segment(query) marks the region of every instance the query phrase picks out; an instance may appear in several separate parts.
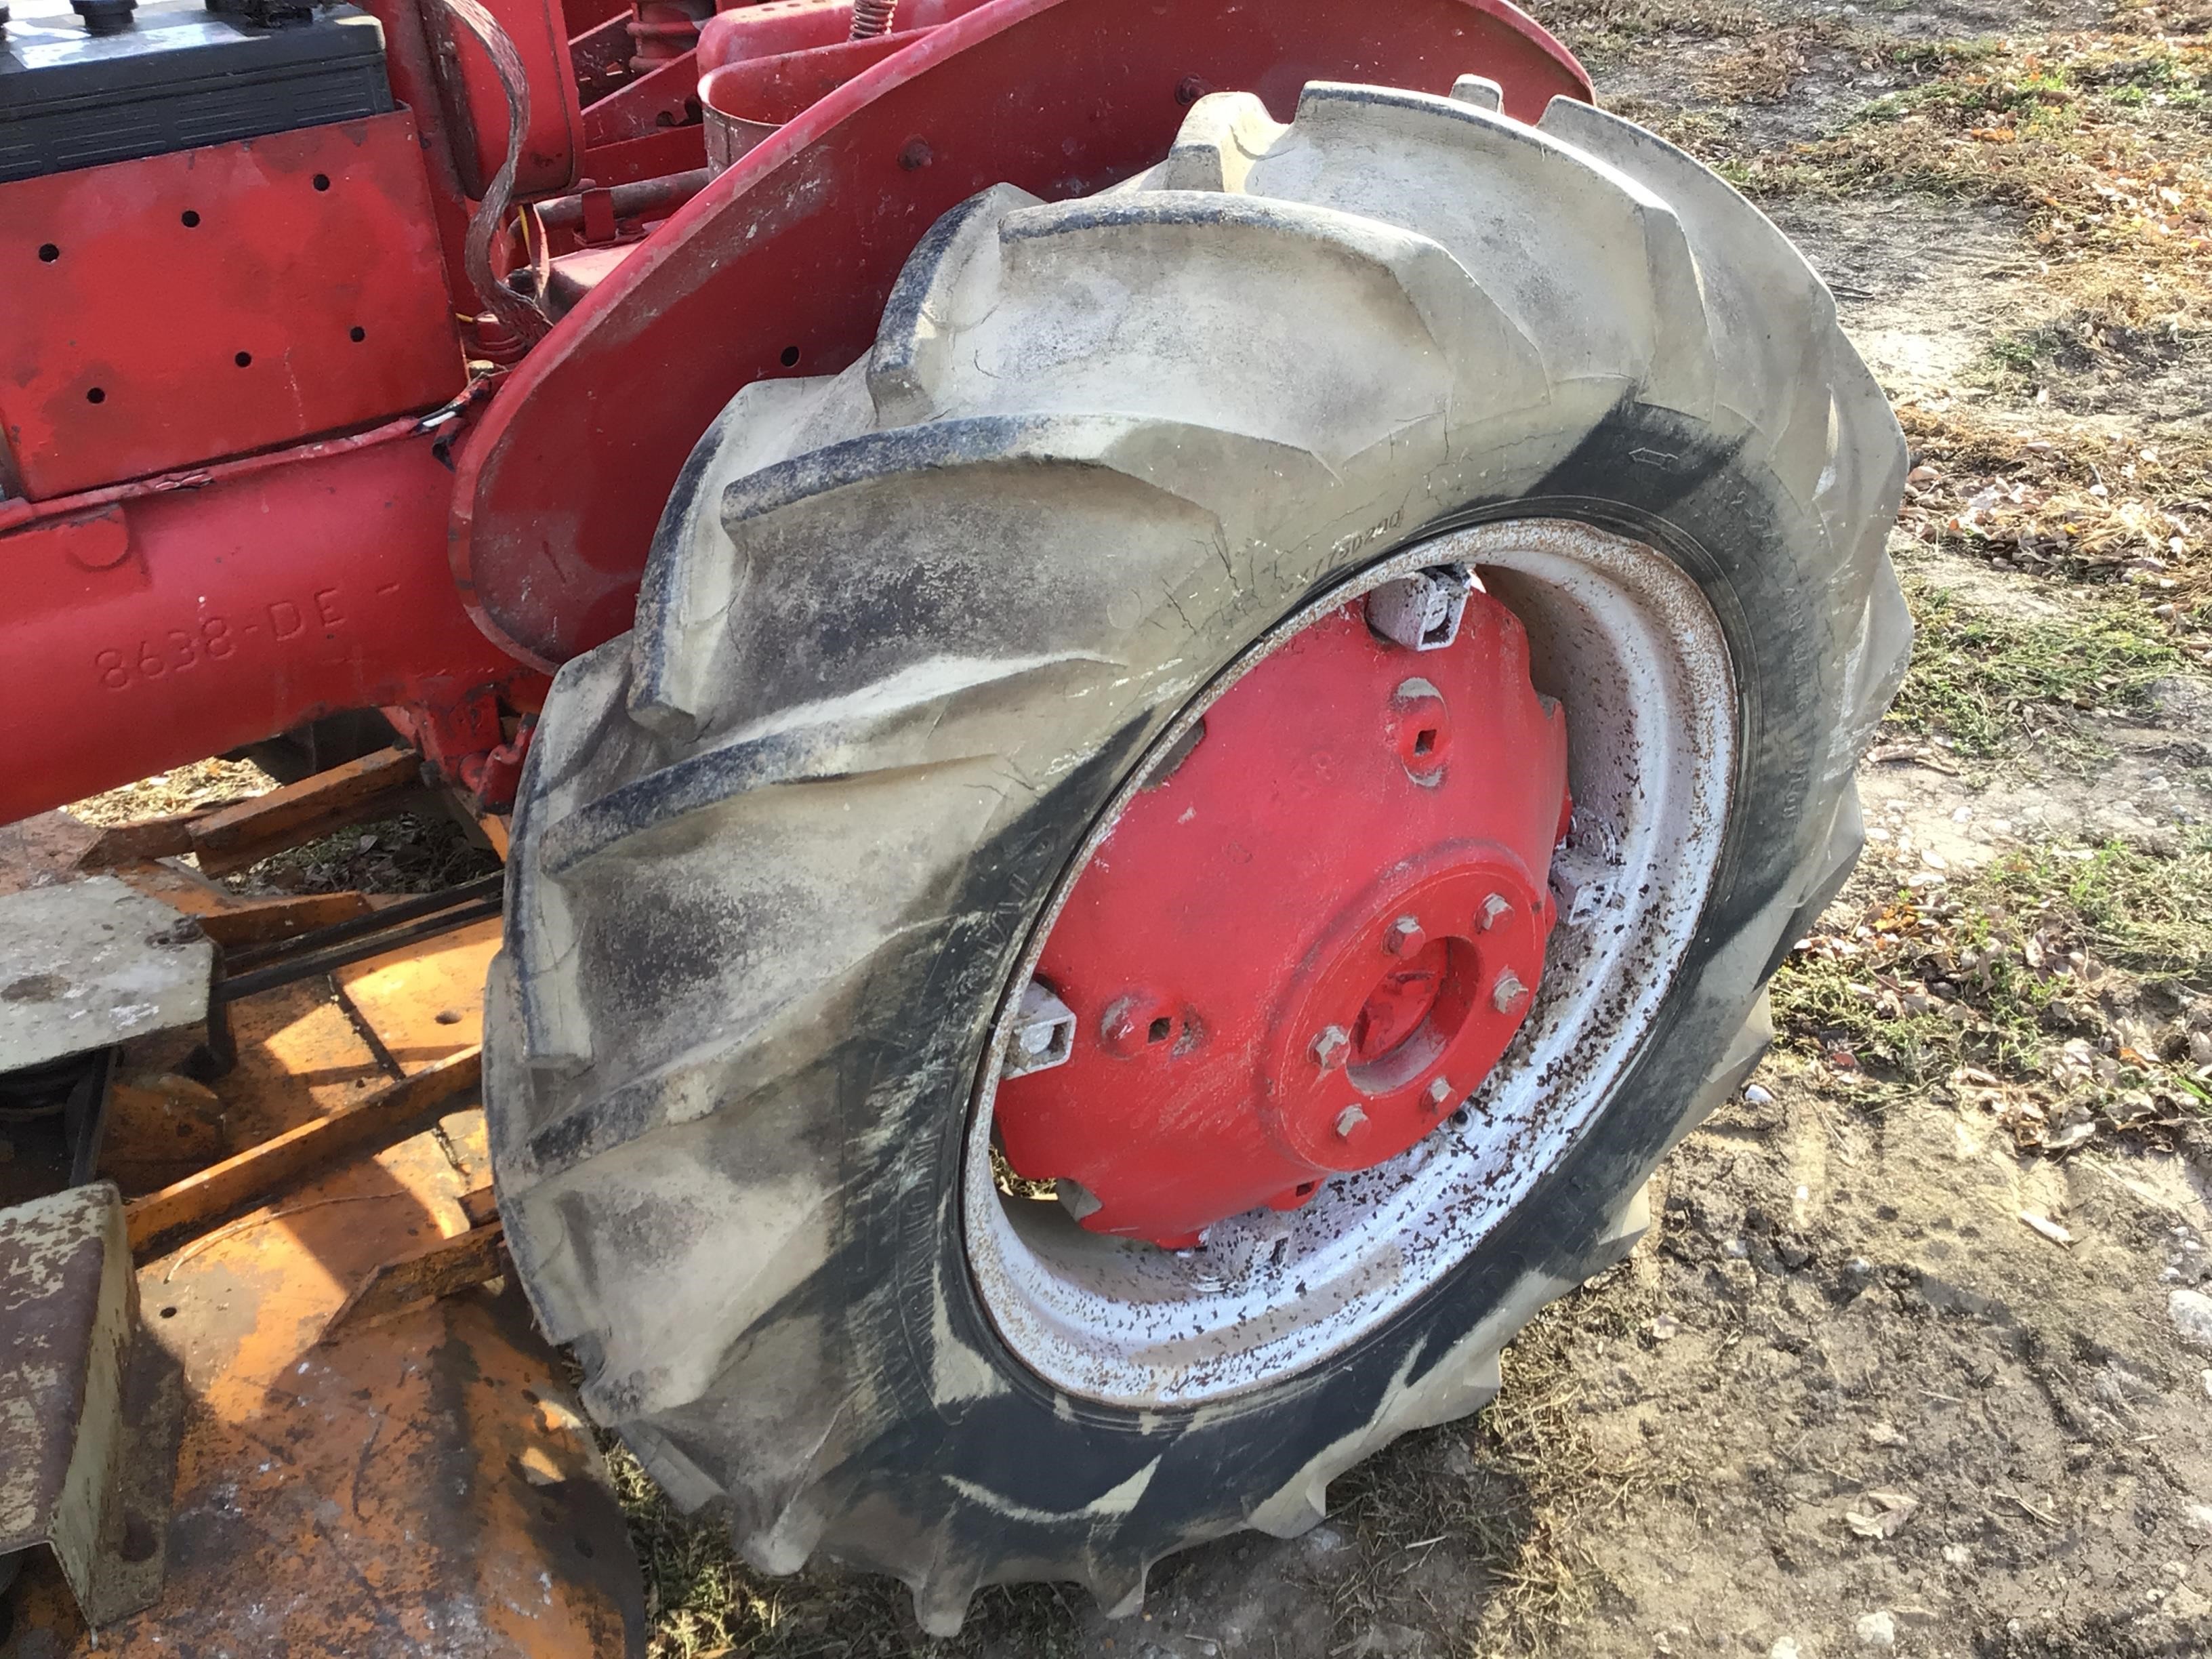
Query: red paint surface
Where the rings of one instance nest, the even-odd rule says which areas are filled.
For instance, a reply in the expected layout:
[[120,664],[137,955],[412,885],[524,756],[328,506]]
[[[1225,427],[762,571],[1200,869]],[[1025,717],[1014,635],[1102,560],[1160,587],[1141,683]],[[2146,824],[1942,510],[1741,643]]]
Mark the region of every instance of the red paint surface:
[[[1215,0],[993,0],[867,68],[752,150],[686,206],[533,349],[461,458],[453,542],[453,574],[487,630],[547,666],[627,629],[652,533],[684,457],[724,403],[754,379],[839,370],[866,350],[899,266],[935,217],[981,188],[1006,180],[1050,199],[1083,194],[1129,175],[1166,153],[1194,86],[1255,90],[1284,119],[1309,79],[1366,80],[1442,93],[1462,73],[1485,73],[1502,83],[1507,112],[1533,121],[1553,95],[1589,96],[1589,81],[1563,47],[1501,0],[1275,0],[1265,6],[1230,6]],[[927,146],[927,166],[900,166],[917,137]]]
[[44,499],[435,406],[459,392],[465,377],[413,118],[405,112],[0,185],[0,421],[21,495]]
[[[559,193],[573,188],[584,143],[584,121],[570,62],[568,27],[561,9],[544,0],[480,0],[514,43],[526,80],[530,108],[513,188],[516,199]],[[419,12],[433,52],[447,67],[438,88],[444,126],[462,187],[470,197],[479,198],[506,159],[509,120],[507,95],[487,51],[435,0]]]
[[0,823],[281,731],[325,711],[393,703],[454,707],[476,689],[536,680],[486,641],[467,617],[444,574],[443,533],[450,477],[426,437],[404,437],[252,467],[199,484],[131,495],[0,533],[8,595],[0,639]]
[[[1250,88],[1285,117],[1308,78],[1364,78],[1440,91],[1470,70],[1501,81],[1509,112],[1532,119],[1552,95],[1588,96],[1588,79],[1558,44],[1500,0],[1284,0],[1259,9],[1203,0],[1000,0],[902,42],[746,155],[599,286],[506,380],[453,477],[399,414],[434,407],[462,387],[453,307],[473,308],[456,261],[466,209],[436,109],[430,50],[412,8],[369,0],[386,25],[395,88],[427,123],[422,145],[409,112],[0,185],[0,426],[13,453],[18,499],[0,504],[0,557],[10,600],[0,619],[0,822],[261,737],[332,708],[414,703],[435,719],[495,684],[526,706],[544,684],[504,653],[544,669],[628,628],[651,534],[684,456],[724,402],[756,377],[833,371],[864,351],[898,266],[939,213],[1001,179],[1054,198],[1103,187],[1163,155],[1196,86]],[[696,126],[627,137],[590,154],[600,185],[697,165]],[[789,62],[765,72],[781,99],[827,82]],[[915,0],[904,22],[931,23],[963,2]],[[578,118],[568,93],[537,113],[563,126]],[[539,147],[554,177],[572,140]],[[837,73],[862,57],[831,44]]]
[[1025,1178],[1079,1181],[1102,1204],[1084,1225],[1180,1248],[1212,1221],[1265,1204],[1294,1208],[1329,1174],[1370,1167],[1398,1155],[1438,1126],[1496,1064],[1529,1008],[1555,913],[1546,879],[1567,792],[1565,721],[1530,688],[1526,634],[1505,607],[1477,592],[1453,647],[1417,654],[1377,639],[1357,604],[1327,616],[1254,668],[1206,713],[1204,737],[1170,776],[1135,795],[1079,878],[1046,944],[1036,974],[1077,1013],[1076,1042],[1066,1065],[1001,1082],[994,1114],[1009,1163]]

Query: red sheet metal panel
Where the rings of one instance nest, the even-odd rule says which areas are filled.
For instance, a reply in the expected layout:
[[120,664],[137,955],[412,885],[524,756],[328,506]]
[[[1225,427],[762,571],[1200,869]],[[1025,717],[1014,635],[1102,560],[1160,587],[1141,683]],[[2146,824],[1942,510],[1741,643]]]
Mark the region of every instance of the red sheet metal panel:
[[465,377],[413,118],[399,112],[0,185],[0,426],[17,491],[46,499],[434,406],[459,392]]
[[717,411],[741,386],[764,376],[834,373],[866,349],[898,268],[931,222],[975,191],[1006,180],[1050,199],[1086,193],[1133,173],[1164,155],[1196,91],[1249,88],[1285,120],[1309,79],[1364,79],[1443,94],[1462,73],[1484,73],[1502,83],[1507,112],[1533,121],[1553,95],[1588,98],[1589,79],[1563,47],[1504,0],[1286,0],[1256,7],[1206,0],[994,0],[867,69],[743,157],[571,311],[518,368],[462,456],[455,489],[453,571],[479,623],[527,659],[548,667],[628,628],[653,529],[686,454]]
[[529,678],[474,628],[453,591],[443,556],[450,477],[429,435],[403,435],[362,447],[335,443],[234,466],[234,476],[178,479],[176,487],[100,501],[0,534],[0,823],[278,732],[325,711],[392,703],[453,708],[480,688]]

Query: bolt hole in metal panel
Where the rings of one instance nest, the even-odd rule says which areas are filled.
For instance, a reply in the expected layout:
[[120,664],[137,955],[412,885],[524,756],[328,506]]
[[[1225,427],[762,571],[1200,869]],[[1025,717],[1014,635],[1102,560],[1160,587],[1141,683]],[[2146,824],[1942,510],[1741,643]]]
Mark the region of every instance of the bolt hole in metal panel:
[[[1719,625],[1692,580],[1665,556],[1640,544],[1566,520],[1524,520],[1458,531],[1407,550],[1285,622],[1165,732],[1063,878],[1014,984],[1026,987],[1080,876],[1139,789],[1243,674],[1367,591],[1428,568],[1464,563],[1525,628],[1534,690],[1565,704],[1573,823],[1553,855],[1549,888],[1559,913],[1532,1000],[1524,983],[1483,985],[1500,1012],[1526,1003],[1526,1016],[1500,1061],[1456,1111],[1449,1080],[1434,1128],[1389,1160],[1328,1176],[1291,1194],[1302,1208],[1257,1207],[1212,1224],[1198,1249],[1170,1249],[1090,1230],[1062,1206],[1001,1194],[989,1158],[1001,1072],[988,1062],[971,1116],[962,1206],[969,1260],[988,1312],[1012,1351],[1046,1381],[1076,1394],[1126,1406],[1199,1406],[1293,1374],[1370,1331],[1459,1266],[1582,1132],[1639,1048],[1689,944],[1703,907],[1726,823],[1735,753],[1734,674]],[[1476,936],[1517,923],[1480,895],[1469,899]],[[1373,1131],[1376,1097],[1361,1097],[1361,1118],[1338,1132],[1346,1139]],[[990,1054],[1003,1053],[1018,1016],[1012,996]]]
[[[459,392],[465,378],[413,118],[407,111],[9,182],[0,192],[0,430],[8,454],[0,484],[40,500],[434,407]],[[354,348],[372,333],[380,349],[371,355]]]

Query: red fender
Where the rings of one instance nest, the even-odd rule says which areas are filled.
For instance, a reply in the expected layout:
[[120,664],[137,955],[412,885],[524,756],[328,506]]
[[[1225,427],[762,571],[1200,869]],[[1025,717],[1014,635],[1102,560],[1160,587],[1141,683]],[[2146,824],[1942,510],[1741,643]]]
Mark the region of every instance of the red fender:
[[866,67],[743,156],[588,295],[516,368],[458,460],[449,551],[464,602],[484,632],[522,659],[546,669],[628,629],[652,534],[686,455],[722,405],[754,379],[836,373],[869,349],[882,306],[905,258],[935,218],[981,188],[1008,181],[1051,200],[1085,194],[1131,175],[1164,155],[1190,102],[1208,89],[1249,89],[1287,121],[1303,85],[1315,79],[1369,81],[1442,94],[1468,72],[1499,82],[1506,113],[1533,122],[1553,96],[1590,97],[1589,77],[1561,45],[1504,0],[1279,0],[1252,6],[1208,0],[993,0]]

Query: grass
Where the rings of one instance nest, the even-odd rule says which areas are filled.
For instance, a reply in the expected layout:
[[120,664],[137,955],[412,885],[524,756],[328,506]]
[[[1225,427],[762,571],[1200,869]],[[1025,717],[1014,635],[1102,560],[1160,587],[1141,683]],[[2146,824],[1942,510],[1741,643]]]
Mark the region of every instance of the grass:
[[[1329,1524],[1349,1534],[1352,1565],[1315,1589],[1334,1625],[1330,1650],[1340,1650],[1377,1623],[1412,1618],[1459,1626],[1459,1649],[1472,1659],[1549,1654],[1591,1609],[1597,1583],[1573,1540],[1583,1528],[1682,1479],[1647,1455],[1606,1455],[1587,1432],[1573,1344],[1583,1335],[1630,1338],[1656,1310],[1618,1267],[1585,1294],[1543,1310],[1505,1353],[1501,1394],[1477,1419],[1408,1436],[1331,1486]],[[679,1516],[617,1440],[604,1441],[610,1472],[645,1576],[652,1659],[860,1659],[867,1655],[957,1659],[986,1652],[1054,1659],[1082,1648],[1090,1597],[1073,1585],[1031,1585],[981,1592],[959,1638],[934,1642],[919,1633],[902,1585],[818,1565],[791,1578],[764,1578],[737,1559],[720,1518]],[[1401,1582],[1438,1547],[1455,1552],[1483,1584],[1481,1595],[1455,1608],[1409,1607],[1419,1596]],[[1172,1557],[1152,1572],[1154,1605],[1170,1594],[1180,1561]],[[1111,1630],[1120,1645],[1141,1653],[1149,1632],[1142,1620]]]
[[2142,711],[2153,684],[2188,666],[2188,660],[2141,606],[2076,599],[2076,614],[2063,621],[2027,621],[1975,608],[1947,590],[1908,575],[1905,590],[1918,628],[1912,662],[1887,722],[1888,729],[1940,738],[1961,756],[1990,760],[2018,751],[2027,737],[2062,761],[2087,765],[2106,750],[2077,714]]
[[1565,1642],[1593,1609],[1599,1583],[1577,1539],[1601,1516],[1622,1515],[1685,1476],[1646,1453],[1606,1454],[1589,1434],[1576,1341],[1587,1334],[1628,1339],[1657,1307],[1632,1288],[1628,1269],[1614,1268],[1583,1294],[1544,1310],[1504,1355],[1501,1394],[1474,1420],[1406,1437],[1331,1487],[1331,1522],[1349,1528],[1361,1546],[1361,1565],[1332,1586],[1330,1606],[1336,1626],[1329,1651],[1343,1652],[1365,1628],[1410,1615],[1401,1588],[1427,1547],[1455,1549],[1478,1574],[1484,1589],[1474,1618],[1467,1608],[1429,1610],[1428,1622],[1457,1629],[1455,1651],[1480,1659],[1571,1651]]
[[[1899,525],[1917,543],[1972,556],[2003,559],[2033,573],[2075,582],[2124,582],[2195,603],[2191,580],[2212,568],[2212,437],[2197,429],[2175,430],[2146,440],[2082,423],[1993,418],[1960,404],[1936,410],[1910,403],[1897,410],[1915,459]],[[1991,347],[1992,360],[2008,368],[2036,361],[2034,345],[2021,337],[2007,337]]]
[[[2212,331],[2212,46],[2201,20],[2185,20],[2161,33],[2130,33],[2120,22],[2098,33],[1935,41],[1888,34],[1869,24],[1691,5],[1678,21],[1666,7],[1591,0],[1566,12],[1568,38],[1589,43],[1602,60],[1635,44],[1741,39],[1741,50],[1705,53],[1695,75],[1704,108],[1647,99],[1626,112],[1697,154],[1755,200],[1913,196],[2010,208],[2022,216],[2039,258],[2038,280],[2063,304],[2066,336],[2087,349],[2180,353]],[[1816,71],[1835,82],[1880,78],[1899,84],[1849,108],[1811,137],[1776,137],[1743,107],[1780,101]]]
[[1941,882],[1925,876],[1901,881],[1893,866],[1866,871],[1777,975],[1771,989],[1781,1047],[1869,1079],[1891,1100],[1933,1091],[1996,1091],[2019,1121],[2024,1144],[2051,1144],[2048,1131],[2073,1111],[2087,1130],[2144,1130],[2207,1111],[2212,1073],[2176,1016],[2184,994],[2212,991],[2212,831],[2197,830],[2175,850],[2154,850],[2116,841],[2092,847],[2036,847],[2005,853],[1985,868]]

